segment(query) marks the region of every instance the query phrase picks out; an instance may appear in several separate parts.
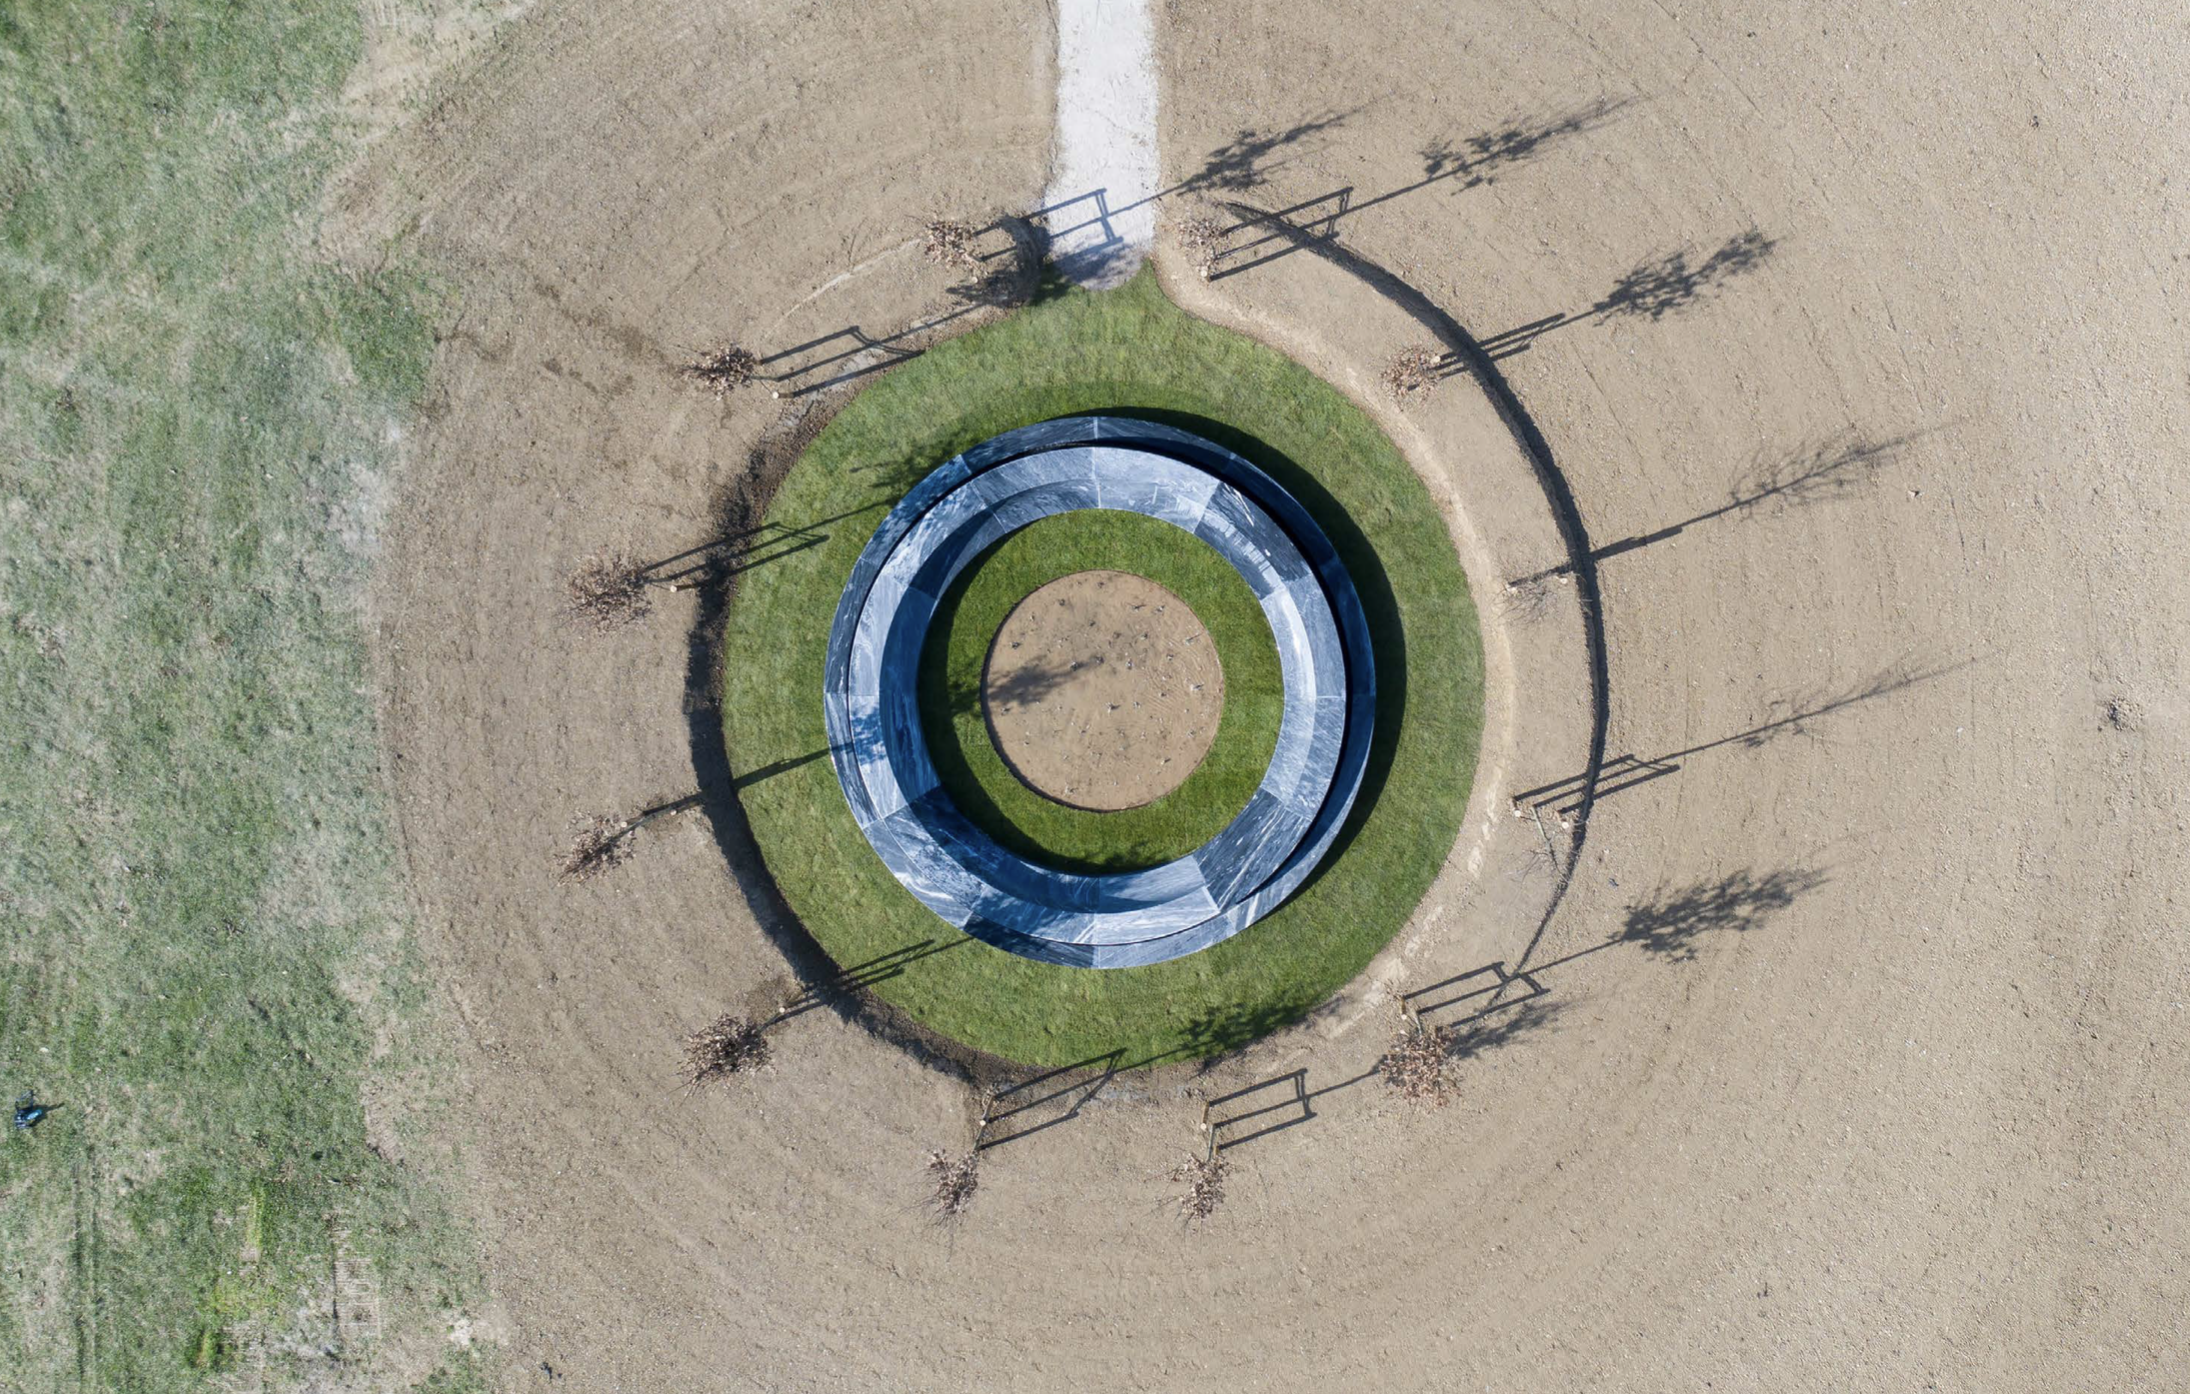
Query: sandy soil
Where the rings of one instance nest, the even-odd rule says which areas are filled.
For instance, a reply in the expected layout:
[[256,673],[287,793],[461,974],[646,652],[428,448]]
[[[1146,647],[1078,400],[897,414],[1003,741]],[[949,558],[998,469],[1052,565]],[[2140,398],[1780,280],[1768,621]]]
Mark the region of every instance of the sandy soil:
[[992,644],[983,679],[984,712],[999,751],[1018,778],[1048,797],[1082,808],[1111,811],[1144,805],[1178,787],[1205,756],[1216,734],[1223,707],[1223,675],[1214,644],[1196,615],[1170,591],[1143,577],[1119,571],[1088,571],[1061,578],[1037,589],[1011,610]]
[[[474,1176],[517,1387],[576,1389],[1537,1388],[2174,1388],[2190,1363],[2184,1024],[2186,512],[2182,30],[2169,10],[2039,4],[2010,16],[1905,7],[1856,15],[1645,4],[1425,8],[1338,1],[1169,7],[1157,33],[1166,175],[1206,198],[1329,218],[1335,243],[1236,250],[1207,284],[1159,248],[1172,282],[1202,313],[1262,333],[1376,407],[1442,502],[1484,607],[1492,708],[1477,796],[1446,875],[1396,946],[1319,1018],[1207,1074],[1065,1079],[988,1154],[975,1208],[947,1231],[922,1211],[927,1150],[971,1139],[963,1086],[830,1011],[786,1024],[771,1074],[711,1100],[673,1097],[675,1034],[788,972],[783,924],[735,831],[689,814],[597,886],[557,887],[551,859],[574,812],[641,807],[704,782],[682,595],[625,636],[585,638],[555,617],[560,571],[603,541],[670,555],[696,545],[797,437],[809,397],[694,397],[669,369],[725,333],[776,352],[851,325],[878,338],[949,300],[908,242],[920,216],[1031,206],[1047,181],[1050,37],[1039,6],[724,13],[705,5],[545,3],[343,205],[364,220],[415,226],[466,294],[380,585],[385,710],[407,857],[472,1060],[447,1122]],[[1361,1077],[1398,1021],[1391,995],[1458,979],[1412,1000],[1442,1022],[1491,1006],[1459,1103],[1415,1115]],[[1529,417],[1519,438],[1479,370],[1393,408],[1375,382],[1393,352],[1428,339],[1423,302],[1464,324]],[[1185,1231],[1167,1208],[1208,1098],[1254,1084],[1229,1199],[1212,1227]],[[1523,445],[1531,425],[1588,532],[1577,567]],[[1595,764],[1593,815],[1570,815]]]

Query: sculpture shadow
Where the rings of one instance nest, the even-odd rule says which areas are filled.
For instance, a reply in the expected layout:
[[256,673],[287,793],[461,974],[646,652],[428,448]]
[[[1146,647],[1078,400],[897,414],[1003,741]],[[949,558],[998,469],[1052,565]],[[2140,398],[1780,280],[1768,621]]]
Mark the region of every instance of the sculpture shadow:
[[[785,900],[757,846],[741,801],[740,789],[826,757],[827,750],[811,752],[738,775],[730,760],[720,707],[721,646],[723,629],[742,569],[734,563],[704,567],[691,584],[699,600],[686,641],[684,717],[697,790],[693,798],[706,817],[723,861],[761,932],[782,955],[800,991],[780,1008],[771,1026],[824,1007],[899,1047],[925,1065],[965,1078],[976,1053],[924,1030],[865,990],[903,973],[910,963],[975,942],[940,925],[950,937],[922,939],[856,965],[841,968],[817,942]],[[820,423],[804,418],[801,426],[765,437],[752,456],[753,482],[725,487],[715,499],[713,536],[722,540],[756,535],[755,516]]]
[[[1099,857],[1072,857],[1043,846],[1023,832],[975,775],[958,720],[980,713],[980,737],[993,747],[1011,774],[1033,791],[1055,802],[1067,802],[1027,781],[1005,753],[993,725],[993,711],[980,678],[970,682],[952,682],[946,648],[965,598],[985,563],[1011,539],[1006,536],[976,555],[946,589],[931,620],[916,675],[918,712],[940,785],[960,812],[1008,852],[1039,865],[1077,874],[1098,875],[1145,869],[1167,860],[1169,850],[1157,844],[1119,839]],[[1004,703],[1031,702],[1049,694],[1074,675],[1065,667],[1034,665],[1009,676],[994,695]]]
[[1558,870],[1554,887],[1530,942],[1530,953],[1545,933],[1562,902],[1587,835],[1587,821],[1608,738],[1612,692],[1600,586],[1589,535],[1572,490],[1547,439],[1491,356],[1457,319],[1422,290],[1378,262],[1331,238],[1318,238],[1279,217],[1244,202],[1229,200],[1226,205],[1240,218],[1263,227],[1355,279],[1411,319],[1476,379],[1531,467],[1573,566],[1589,672],[1590,728],[1586,767],[1579,779],[1578,807],[1568,859]]
[[[738,777],[729,758],[718,689],[723,628],[739,574],[737,566],[716,564],[703,562],[691,584],[699,600],[686,643],[685,716],[699,804],[708,819],[722,857],[761,930],[779,950],[801,983],[822,984],[838,976],[839,970],[784,900],[758,849],[739,798],[740,786],[754,781]],[[716,499],[714,536],[725,541],[753,536],[760,526],[752,520],[761,507],[739,492],[726,491]],[[755,464],[779,476],[789,459],[761,459],[757,451]],[[797,759],[801,765],[826,751]],[[774,767],[751,776],[782,772]]]

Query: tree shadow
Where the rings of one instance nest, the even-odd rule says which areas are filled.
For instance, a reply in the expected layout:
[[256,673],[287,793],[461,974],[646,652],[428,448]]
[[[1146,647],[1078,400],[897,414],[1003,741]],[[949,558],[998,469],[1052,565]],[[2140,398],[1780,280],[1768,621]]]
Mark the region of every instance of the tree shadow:
[[1230,140],[1206,153],[1199,168],[1154,198],[1183,194],[1248,192],[1266,184],[1282,161],[1272,158],[1340,126],[1364,109],[1358,106],[1344,111],[1332,110],[1285,127],[1239,128]]
[[1472,1015],[1439,1028],[1448,1061],[1460,1063],[1476,1060],[1540,1033],[1552,1025],[1573,1005],[1572,1001],[1528,999],[1493,1004]]
[[1826,884],[1830,878],[1820,870],[1796,867],[1761,875],[1746,869],[1671,890],[1661,885],[1646,901],[1628,906],[1618,930],[1605,940],[1539,964],[1527,964],[1505,981],[1536,983],[1536,977],[1610,948],[1632,946],[1671,962],[1688,963],[1700,957],[1699,940],[1719,932],[1745,933],[1761,928],[1801,896]]
[[1766,502],[1801,508],[1849,496],[1868,486],[1897,453],[1923,432],[1912,432],[1876,441],[1852,429],[1817,441],[1790,455],[1774,459],[1760,458],[1729,486],[1730,508],[1749,509]]
[[1294,999],[1211,1008],[1197,1014],[1189,1020],[1182,1034],[1183,1043],[1177,1052],[1204,1059],[1204,1069],[1213,1067],[1218,1057],[1244,1047],[1305,1015],[1313,1003]]
[[[1668,526],[1615,541],[1593,550],[1591,560],[1599,562],[1673,538],[1697,524],[1750,512],[1768,503],[1788,507],[1804,507],[1847,497],[1870,485],[1878,474],[1915,435],[1910,433],[1878,441],[1851,430],[1810,444],[1789,456],[1755,462],[1734,478],[1726,502]],[[1508,581],[1508,591],[1521,591],[1542,581],[1571,574],[1574,565],[1570,560]]]
[[1789,907],[1798,896],[1825,883],[1823,873],[1801,869],[1776,871],[1761,878],[1746,870],[1674,890],[1658,889],[1649,900],[1630,909],[1614,943],[1632,945],[1675,962],[1691,962],[1698,956],[1697,939],[1720,932],[1744,933],[1761,927],[1772,915]]
[[830,756],[832,748],[824,748],[800,756],[774,762],[738,776],[733,781],[733,789],[740,790]]
[[933,458],[893,458],[866,464],[849,466],[849,472],[866,477],[871,487],[883,496],[879,506],[886,508],[893,507],[928,473],[959,452],[955,450],[948,454]]
[[1504,126],[1465,137],[1457,143],[1444,137],[1429,142],[1420,150],[1425,183],[1452,176],[1464,176],[1470,185],[1493,180],[1498,170],[1534,159],[1545,147],[1567,137],[1583,134],[1607,123],[1637,99],[1630,97],[1614,100],[1601,97],[1555,114],[1517,118]]
[[[1335,238],[1342,220],[1445,181],[1456,181],[1461,190],[1494,181],[1500,169],[1526,163],[1560,140],[1606,124],[1635,99],[1599,100],[1546,116],[1518,118],[1502,127],[1454,141],[1443,137],[1426,144],[1420,152],[1424,175],[1410,183],[1359,199],[1350,184],[1269,214],[1319,238]],[[1218,246],[1211,252],[1208,279],[1216,280],[1253,270],[1301,249],[1281,233],[1267,228],[1242,242],[1236,235],[1255,227],[1259,219],[1244,217],[1220,233]],[[1258,176],[1243,183],[1230,174],[1243,149],[1251,155],[1254,147],[1245,133],[1230,146],[1212,153],[1209,165],[1235,181],[1189,179],[1168,193],[1243,193],[1264,183],[1259,162],[1250,158],[1248,168]],[[1313,131],[1321,125],[1293,129]]]
[[[1024,663],[1012,668],[998,681],[986,674],[982,685],[970,688],[974,702],[983,705],[992,718],[995,711],[1037,703],[1061,688],[1078,672],[1077,666],[1053,659]],[[953,692],[954,711],[961,698],[961,693]]]
[[1778,244],[1753,227],[1731,237],[1699,263],[1691,266],[1689,249],[1680,249],[1643,262],[1621,277],[1608,294],[1590,309],[1591,314],[1640,316],[1655,320],[1692,306],[1733,279],[1756,270]]
[[[1645,902],[1628,908],[1619,931],[1606,940],[1539,965],[1524,959],[1510,972],[1502,960],[1398,994],[1414,1028],[1433,1032],[1447,1062],[1456,1064],[1481,1059],[1549,1029],[1576,1001],[1553,998],[1541,975],[1587,956],[1627,944],[1676,964],[1692,962],[1700,956],[1699,940],[1718,932],[1743,933],[1760,928],[1804,894],[1828,881],[1823,873],[1798,867],[1761,876],[1746,870],[1655,893]],[[1309,1088],[1305,1069],[1257,1081],[1205,1103],[1204,1122],[1221,1150],[1314,1119],[1316,1101],[1382,1076],[1380,1065],[1319,1088]],[[1465,1012],[1456,1019],[1434,1024],[1429,1018],[1458,1007]],[[1226,1134],[1222,1129],[1254,1124],[1249,1132]]]
[[[1753,227],[1735,235],[1693,265],[1691,249],[1677,249],[1646,260],[1623,275],[1605,295],[1579,313],[1558,312],[1482,339],[1479,346],[1491,362],[1528,352],[1536,340],[1553,331],[1600,320],[1631,316],[1656,321],[1686,310],[1721,292],[1729,282],[1758,270],[1780,244]],[[1476,370],[1463,354],[1450,353],[1437,364],[1440,376],[1460,376]]]
[[1077,673],[1077,666],[1050,660],[1025,664],[1013,670],[999,682],[989,683],[986,674],[974,684],[953,684],[950,699],[954,712],[964,713],[972,709],[960,705],[968,701],[979,708],[988,741],[1008,771],[1030,790],[1054,802],[1080,807],[1042,787],[1021,769],[995,724],[999,712],[1037,703],[1062,687]]
[[1812,688],[1767,700],[1767,718],[1752,726],[1720,738],[1649,757],[1624,755],[1600,762],[1595,769],[1513,794],[1510,805],[1517,814],[1529,810],[1554,813],[1563,826],[1570,826],[1578,815],[1586,785],[1592,802],[1678,772],[1687,758],[1731,746],[1750,752],[1791,735],[1823,740],[1813,723],[1853,707],[1929,682],[1968,665],[1973,659],[1920,670],[1903,660],[1887,665],[1869,677],[1841,688]]
[[[1337,220],[1447,180],[1459,179],[1465,188],[1493,180],[1499,170],[1527,162],[1558,141],[1603,126],[1637,99],[1598,99],[1562,111],[1516,118],[1502,126],[1455,140],[1441,137],[1422,147],[1423,176],[1417,181],[1358,200],[1351,185],[1319,196],[1285,210],[1291,214],[1326,205],[1330,210],[1322,219],[1325,234],[1335,234]],[[1096,218],[1051,233],[1077,230],[1144,204],[1179,196],[1245,194],[1267,186],[1283,165],[1309,152],[1302,148],[1360,114],[1365,105],[1345,110],[1332,110],[1280,127],[1240,127],[1229,140],[1207,152],[1197,168],[1165,189],[1117,209],[1109,208],[1101,190],[1036,212],[1031,218],[1055,213],[1059,208],[1096,199]],[[1218,269],[1211,279],[1244,270],[1286,253],[1259,258],[1250,255],[1272,238],[1218,249],[1217,262],[1248,256],[1249,263]],[[1226,238],[1253,225],[1244,220],[1223,233]]]
[[[981,675],[970,681],[954,681],[948,660],[948,644],[966,598],[979,572],[1009,539],[1008,535],[976,554],[947,587],[931,619],[916,672],[916,709],[941,789],[961,814],[1008,852],[1041,866],[1082,875],[1103,875],[1144,869],[1169,859],[1167,846],[1119,837],[1098,857],[1073,857],[1042,846],[1025,833],[980,782],[967,749],[967,733],[959,719],[981,714],[980,737],[1001,756],[1004,745],[997,738]],[[1032,665],[1006,677],[998,696],[1012,702],[1031,702],[1049,694],[1074,675],[1070,668],[1054,665]],[[1026,780],[1006,756],[1004,762],[1011,774],[1029,789],[1054,803],[1066,803]]]

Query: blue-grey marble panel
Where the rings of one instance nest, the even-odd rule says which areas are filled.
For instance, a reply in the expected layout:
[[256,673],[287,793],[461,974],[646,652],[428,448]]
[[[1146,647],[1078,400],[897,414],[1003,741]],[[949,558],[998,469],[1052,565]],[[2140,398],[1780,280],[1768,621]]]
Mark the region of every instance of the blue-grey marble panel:
[[1264,509],[1256,506],[1238,488],[1226,488],[1215,493],[1200,526],[1205,537],[1221,532],[1230,539],[1219,547],[1229,553],[1242,553],[1258,558],[1259,569],[1280,582],[1311,577],[1312,571],[1292,539]]
[[1219,480],[1205,472],[1167,460],[1160,471],[1146,464],[1163,458],[1119,449],[1101,451],[1099,463],[1118,466],[1099,470],[1095,478],[1097,507],[1137,513],[1162,520],[1191,533],[1198,527],[1214,495],[1227,489]]
[[[937,914],[987,942],[1044,962],[1119,968],[1162,961],[1220,942],[1283,902],[1326,854],[1357,794],[1373,729],[1373,658],[1364,613],[1332,546],[1298,502],[1240,457],[1180,430],[1122,418],[1064,418],[995,437],[932,471],[878,526],[848,580],[831,629],[823,700],[834,766],[856,820],[893,874]],[[1107,877],[1066,874],[1008,853],[964,818],[941,794],[918,720],[915,682],[921,649],[939,597],[962,568],[995,540],[1041,517],[1087,507],[1128,508],[1193,531],[1219,550],[1263,600],[1285,676],[1287,705],[1271,767],[1246,810],[1204,847],[1165,866]]]

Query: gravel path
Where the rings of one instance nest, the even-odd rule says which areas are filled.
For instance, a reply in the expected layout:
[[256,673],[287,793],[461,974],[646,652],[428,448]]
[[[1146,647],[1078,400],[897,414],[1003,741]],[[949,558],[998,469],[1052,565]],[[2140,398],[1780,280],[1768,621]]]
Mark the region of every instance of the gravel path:
[[1059,0],[1057,11],[1057,74],[1054,167],[1045,199],[1054,260],[1062,274],[1080,284],[1098,288],[1120,284],[1138,268],[1153,244],[1155,195],[1158,191],[1157,84],[1152,55],[1152,28],[1146,0]]

